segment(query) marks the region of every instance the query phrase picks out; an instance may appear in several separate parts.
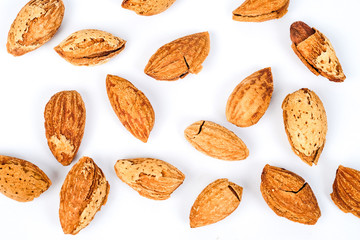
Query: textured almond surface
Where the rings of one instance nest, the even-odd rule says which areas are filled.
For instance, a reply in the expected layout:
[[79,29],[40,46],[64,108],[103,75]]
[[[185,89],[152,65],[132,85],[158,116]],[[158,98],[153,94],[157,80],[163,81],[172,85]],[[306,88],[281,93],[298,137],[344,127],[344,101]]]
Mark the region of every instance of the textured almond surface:
[[64,233],[74,235],[87,226],[91,222],[95,215],[101,208],[106,203],[110,187],[102,171],[94,162],[90,157],[83,157],[73,166],[66,177],[61,189],[60,196],[60,203],[59,216],[61,225]]
[[228,181],[228,179],[218,179],[207,186],[199,195],[195,201],[191,209],[190,216],[190,224],[191,228],[200,227],[215,223],[225,218],[235,211],[240,203],[242,195],[243,188],[233,183]]
[[305,162],[310,165],[314,164],[316,165],[318,161],[326,140],[327,126],[327,116],[323,105],[319,97],[311,90],[304,88],[291,94],[287,95],[282,104],[284,124],[288,139],[294,152]]
[[51,151],[56,159],[65,166],[70,164],[74,158],[80,146],[84,132],[86,117],[86,111],[84,103],[79,93],[75,91],[64,91],[54,94],[46,105],[44,114],[45,122],[45,131],[48,144]]
[[207,121],[199,121],[194,123],[185,129],[184,133],[187,140],[199,151],[211,157],[217,158],[223,160],[242,160],[248,157],[249,153],[248,149],[242,140],[229,130],[213,122]]
[[310,225],[314,225],[321,215],[321,213],[315,196],[311,188],[308,183],[306,183],[304,179],[296,174],[285,169],[266,165],[263,170],[261,177],[261,181],[260,190],[265,201],[272,210],[279,216],[284,217],[292,221]]
[[58,45],[54,48],[57,53],[67,61],[74,65],[83,66],[90,66],[102,64],[106,62],[118,54],[124,49],[126,41],[111,34],[107,32],[99,30],[91,29],[86,29],[75,32],[69,36]]
[[140,158],[136,159],[126,159],[117,161],[114,167],[116,173],[119,178],[139,193],[140,195],[150,199],[159,200],[163,200],[168,199],[173,192],[182,184],[185,178],[184,174],[175,167],[168,163],[161,160],[150,158]]
[[162,12],[169,8],[176,0],[124,0],[122,4],[122,7],[133,11],[140,15],[149,16],[161,13]]
[[245,22],[261,22],[270,20],[280,18],[287,13],[287,9],[289,5],[289,0],[246,0],[242,5],[233,11],[233,20]]
[[131,83],[125,79],[117,76],[111,75],[107,75],[106,82],[106,86],[108,97],[113,108],[113,109],[121,122],[131,134],[143,142],[147,142],[149,136],[152,129],[154,125],[155,119],[155,114],[151,104],[147,98],[144,93],[139,90]]
[[296,45],[302,42],[315,33],[315,30],[313,29],[305,23],[301,21],[298,21],[291,24],[290,29],[290,37],[292,42]]
[[347,213],[351,213],[356,216],[360,218],[360,171],[340,165],[337,170],[335,179],[333,185],[333,192],[331,193],[331,197],[333,201],[343,212]]
[[235,88],[229,98],[227,102],[226,111],[226,116],[228,121],[240,127],[247,127],[256,124],[265,113],[270,103],[273,91],[273,80],[271,70],[271,68],[265,68],[254,73],[246,78],[239,84]]
[[144,70],[144,72],[148,75],[158,80],[178,80],[179,78],[183,78],[189,73],[197,74],[201,71],[203,62],[209,54],[210,46],[209,32],[203,32],[186,36],[175,40],[159,48],[154,55],[153,54]]
[[7,47],[8,52],[15,56],[19,56],[34,50],[38,48],[47,42],[54,36],[61,24],[64,14],[65,8],[62,0],[31,0],[21,9],[11,26],[8,34]]

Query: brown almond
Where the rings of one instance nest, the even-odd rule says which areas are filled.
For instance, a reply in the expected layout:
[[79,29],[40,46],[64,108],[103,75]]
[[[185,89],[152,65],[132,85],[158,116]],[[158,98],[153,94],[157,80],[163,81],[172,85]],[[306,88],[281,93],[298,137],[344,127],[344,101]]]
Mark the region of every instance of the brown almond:
[[59,216],[61,225],[64,233],[74,235],[87,226],[91,222],[95,215],[101,208],[106,203],[110,187],[102,171],[90,157],[83,157],[73,166],[67,175],[60,191],[60,201]]
[[202,32],[186,36],[175,40],[159,48],[153,56],[150,59],[144,71],[149,76],[157,80],[165,80],[170,81],[185,77],[189,73],[197,74],[201,71],[203,62],[209,54],[210,46],[209,32]]
[[148,0],[144,1],[134,0],[124,0],[122,3],[122,7],[126,9],[133,10],[136,14],[146,16],[150,16],[158,14],[168,9],[176,0]]
[[54,49],[57,53],[67,61],[74,65],[81,66],[90,66],[99,65],[104,63],[108,61],[113,57],[119,54],[125,47],[126,41],[111,34],[107,32],[99,30],[91,29],[85,29],[73,33],[64,40],[57,46]]
[[84,132],[86,117],[86,112],[85,105],[80,94],[76,91],[61,91],[52,96],[48,103],[46,105],[44,114],[45,122],[45,132],[48,144],[49,147],[54,156],[61,164],[65,166],[70,164],[74,158],[80,146]]
[[155,114],[151,104],[147,98],[144,93],[139,90],[131,83],[125,79],[114,75],[107,75],[106,82],[106,86],[108,97],[113,109],[121,122],[128,131],[134,136],[140,140],[146,143],[152,129],[154,125],[155,119]]
[[139,193],[140,195],[153,200],[163,200],[168,199],[173,192],[182,184],[185,178],[184,174],[172,165],[161,160],[150,158],[139,158],[135,159],[130,159],[118,160],[115,165],[114,168],[117,175],[123,182],[127,184]]
[[305,162],[311,166],[313,164],[317,164],[321,153],[325,145],[327,129],[327,116],[323,104],[318,96],[311,90],[304,88],[291,94],[287,95],[282,104],[284,124],[286,133],[287,135],[293,151]]
[[203,153],[211,157],[223,160],[227,160],[231,161],[238,160],[242,160],[248,157],[249,151],[244,142],[231,131],[227,129],[222,126],[210,121],[199,121],[194,123],[185,129],[184,133],[187,140],[192,144],[194,148]]
[[234,212],[239,205],[242,197],[243,188],[233,183],[228,181],[228,179],[218,179],[207,186],[199,195],[195,201],[191,209],[190,216],[190,227],[193,228],[200,227],[215,223],[222,220]]
[[31,0],[21,9],[11,26],[8,34],[7,47],[7,51],[14,56],[20,56],[36,49],[40,47],[47,42],[54,36],[61,24],[63,19],[65,8],[62,0]]
[[265,201],[268,205],[278,216],[287,218],[292,221],[310,225],[314,225],[320,217],[321,213],[315,196],[311,188],[308,183],[306,183],[304,179],[298,175],[282,168],[274,167],[267,164],[264,168],[261,177],[261,181],[260,190]]
[[226,109],[226,116],[228,121],[234,124],[239,127],[248,127],[256,124],[265,113],[270,103],[273,91],[273,80],[271,70],[271,68],[265,68],[254,73],[249,76],[237,85],[228,99]]

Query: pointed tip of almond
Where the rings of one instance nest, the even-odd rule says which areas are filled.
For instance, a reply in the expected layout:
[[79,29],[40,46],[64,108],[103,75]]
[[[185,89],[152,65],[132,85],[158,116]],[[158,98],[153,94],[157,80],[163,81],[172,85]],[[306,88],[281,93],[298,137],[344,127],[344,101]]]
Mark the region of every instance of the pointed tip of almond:
[[315,30],[313,29],[305,23],[301,21],[296,21],[298,22],[294,22],[290,27],[290,37],[292,42],[296,45],[302,42],[315,33]]

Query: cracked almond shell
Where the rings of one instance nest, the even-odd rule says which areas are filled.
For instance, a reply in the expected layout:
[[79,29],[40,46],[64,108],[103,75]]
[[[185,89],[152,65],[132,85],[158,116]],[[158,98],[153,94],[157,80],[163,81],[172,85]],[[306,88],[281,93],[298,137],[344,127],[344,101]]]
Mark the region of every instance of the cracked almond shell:
[[291,94],[287,95],[282,104],[284,124],[286,133],[288,137],[288,139],[293,151],[306,163],[311,166],[318,163],[319,158],[325,144],[327,129],[327,116],[323,104],[318,96],[311,90],[304,88]]
[[126,9],[134,11],[136,14],[146,16],[150,16],[158,14],[168,9],[176,0],[124,0],[122,3],[122,7]]
[[287,11],[289,4],[289,0],[246,0],[242,5],[233,11],[233,20],[244,22],[261,22],[280,18],[286,14],[288,10]]
[[268,205],[278,216],[287,218],[292,221],[304,224],[312,225],[316,224],[317,220],[320,218],[321,214],[316,198],[311,188],[308,183],[306,183],[304,179],[298,175],[282,168],[274,167],[267,164],[264,168],[261,177],[261,181],[260,190],[265,201]]
[[190,224],[191,228],[200,227],[215,223],[222,220],[234,212],[239,205],[241,200],[243,188],[239,186],[234,183],[228,181],[228,179],[218,179],[207,186],[199,195],[195,201],[191,209],[190,216]]
[[51,186],[51,182],[47,175],[39,168],[35,165],[27,161],[20,159],[12,157],[0,155],[0,192],[6,196],[14,200],[21,202],[25,202],[32,201],[33,199],[38,197],[44,192]]
[[7,44],[6,46],[9,53],[15,56],[20,56],[36,49],[40,47],[48,41],[54,36],[61,24],[63,19],[65,8],[62,0],[31,0],[21,9],[11,26],[8,35]]
[[113,57],[119,54],[125,47],[126,41],[107,32],[99,30],[93,29],[85,29],[73,33],[64,40],[57,46],[54,49],[57,53],[67,61],[74,65],[81,66],[92,66],[102,64],[108,61]]
[[151,131],[154,125],[155,119],[155,114],[151,104],[145,95],[126,79],[113,75],[107,75],[106,82],[106,86],[108,97],[113,109],[121,122],[125,127],[133,136],[146,143],[149,137]]
[[226,111],[226,117],[228,121],[234,124],[239,127],[248,127],[256,124],[265,113],[270,103],[273,91],[273,80],[271,70],[271,68],[265,68],[252,74],[239,83],[233,91],[229,98],[227,102]]
[[106,203],[110,187],[110,186],[101,170],[90,157],[82,157],[71,169],[67,175],[60,191],[60,201],[59,216],[61,225],[64,233],[74,235],[87,226],[91,222],[95,215],[101,208]]
[[45,123],[44,122],[46,136],[49,148],[54,156],[62,165],[66,166],[70,164],[74,158],[80,146],[84,132],[86,117],[86,112],[85,105],[80,94],[76,91],[61,91],[52,96],[48,103],[46,105],[44,113]]
[[118,160],[115,165],[114,168],[117,175],[121,180],[139,193],[140,195],[153,200],[163,200],[168,199],[173,192],[182,184],[185,178],[184,174],[172,165],[161,160],[150,158],[138,158],[136,159],[130,159]]
[[203,62],[209,54],[210,46],[209,32],[202,32],[183,37],[175,40],[159,48],[149,61],[145,68],[144,72],[151,77],[157,80],[165,80],[170,81],[185,77],[189,73],[197,74],[201,71]]
[[244,142],[231,131],[216,123],[208,121],[197,121],[185,129],[184,133],[185,137],[195,149],[211,157],[223,160],[235,161],[236,160],[242,160],[248,157],[249,151]]
[[360,218],[360,171],[340,165],[337,170],[335,179],[333,185],[333,191],[331,194],[331,198],[335,204],[339,207],[339,209],[346,213],[351,213],[356,216]]

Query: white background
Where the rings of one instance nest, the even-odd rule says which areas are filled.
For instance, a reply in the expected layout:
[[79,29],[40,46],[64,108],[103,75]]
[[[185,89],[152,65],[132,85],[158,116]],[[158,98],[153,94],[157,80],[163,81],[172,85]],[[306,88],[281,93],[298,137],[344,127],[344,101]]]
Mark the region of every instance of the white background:
[[[283,18],[262,23],[245,23],[232,21],[232,11],[241,4],[242,0],[178,0],[166,11],[153,17],[143,17],[121,7],[121,0],[64,0],[66,9],[63,22],[55,37],[39,49],[20,57],[14,57],[6,52],[7,34],[11,24],[20,9],[26,4],[27,0],[0,0],[0,154],[25,159],[37,165],[49,176],[53,184],[50,189],[32,202],[19,203],[0,194],[0,215],[1,239],[231,239],[359,239],[360,219],[339,210],[331,200],[332,184],[339,164],[360,170],[360,111],[359,22],[358,13],[360,5],[359,1],[317,0],[291,1],[288,12]],[[108,201],[91,223],[76,236],[63,235],[58,216],[59,191],[67,173],[76,161],[83,155],[92,157],[103,171],[111,186]],[[317,166],[310,167],[293,153],[288,142],[283,125],[281,104],[286,95],[304,87],[309,88],[317,93],[323,102],[328,116],[328,131],[326,144]],[[276,166],[283,167],[300,175],[310,184],[317,198],[322,214],[316,225],[310,226],[299,224],[277,216],[264,202],[259,189],[262,169],[267,163]],[[76,158],[71,166],[64,167],[56,161],[48,148],[45,136],[43,112],[45,105],[52,95],[59,91],[76,89],[83,97],[87,111],[85,134]],[[143,70],[151,55],[164,44],[183,36],[202,31],[210,31],[211,49],[200,73],[172,82],[157,81],[144,74]],[[184,182],[167,201],[155,201],[144,198],[117,178],[113,169],[116,159],[150,157],[161,159],[174,165],[187,176]],[[115,115],[107,98],[105,80],[107,74],[114,74],[128,79],[148,97],[154,108],[156,117],[155,125],[146,144],[133,137],[122,125]],[[291,22],[301,20],[318,29],[328,37],[333,45],[347,77],[344,83],[333,83],[322,77],[313,75],[294,54],[290,46],[289,29]],[[274,79],[274,91],[270,106],[258,124],[247,128],[239,128],[226,121],[225,112],[227,99],[236,85],[247,76],[258,70],[271,66]],[[52,48],[74,31],[87,28],[102,29],[128,41],[124,51],[104,65],[92,67],[76,67],[62,59]],[[209,120],[220,124],[235,132],[247,145],[251,154],[245,161],[229,162],[210,158],[195,150],[184,138],[183,131],[188,125],[199,120]],[[243,198],[237,210],[224,220],[212,225],[195,229],[190,229],[188,216],[193,202],[204,187],[218,178],[226,178],[244,187]]]

